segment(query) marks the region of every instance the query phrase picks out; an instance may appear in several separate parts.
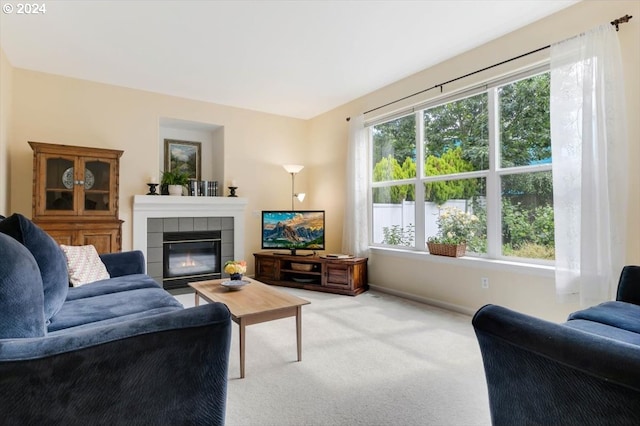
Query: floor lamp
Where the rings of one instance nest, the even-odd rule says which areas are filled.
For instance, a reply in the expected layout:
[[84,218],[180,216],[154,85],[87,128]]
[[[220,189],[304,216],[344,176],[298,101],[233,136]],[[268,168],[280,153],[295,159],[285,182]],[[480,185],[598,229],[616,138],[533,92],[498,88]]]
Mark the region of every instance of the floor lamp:
[[295,179],[295,175],[301,171],[305,167],[302,165],[293,165],[289,164],[287,165],[283,165],[283,167],[287,172],[291,174],[292,182],[291,187],[292,201],[292,206],[291,211],[295,210],[294,205],[294,199],[298,199],[301,203],[304,199],[306,194],[304,193],[300,193],[296,194],[294,185]]

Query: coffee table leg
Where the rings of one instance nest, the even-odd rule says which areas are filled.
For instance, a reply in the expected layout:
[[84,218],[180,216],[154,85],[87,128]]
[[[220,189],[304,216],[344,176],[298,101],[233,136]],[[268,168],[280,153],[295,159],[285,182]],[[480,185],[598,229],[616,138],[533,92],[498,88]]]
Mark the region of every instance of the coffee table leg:
[[241,318],[239,324],[239,328],[240,362],[240,378],[245,378],[245,350],[246,346],[245,341],[245,320]]
[[197,290],[195,293],[195,306],[199,306],[199,296]]
[[302,308],[301,306],[297,306],[296,311],[296,322],[297,344],[297,351],[298,361],[302,361],[302,325],[301,320]]

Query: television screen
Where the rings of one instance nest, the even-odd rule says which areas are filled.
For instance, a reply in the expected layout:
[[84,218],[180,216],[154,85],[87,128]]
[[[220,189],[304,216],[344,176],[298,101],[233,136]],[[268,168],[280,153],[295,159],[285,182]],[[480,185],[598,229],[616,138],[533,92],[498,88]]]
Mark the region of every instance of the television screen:
[[325,246],[325,211],[262,211],[262,249],[284,249],[291,250],[291,254],[295,254],[295,250],[324,250]]

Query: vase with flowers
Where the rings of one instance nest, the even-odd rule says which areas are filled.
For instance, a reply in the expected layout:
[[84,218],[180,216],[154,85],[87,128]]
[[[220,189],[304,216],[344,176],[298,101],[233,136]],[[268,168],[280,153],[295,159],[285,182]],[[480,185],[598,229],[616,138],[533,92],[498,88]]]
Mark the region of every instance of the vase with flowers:
[[233,260],[225,262],[224,268],[224,272],[230,275],[230,279],[234,281],[241,280],[244,273],[246,273],[246,261],[243,260],[239,261]]
[[430,254],[457,257],[465,255],[467,241],[475,235],[479,220],[475,215],[466,212],[454,207],[445,207],[441,212],[436,222],[438,227],[438,231],[437,235],[427,239],[427,244]]

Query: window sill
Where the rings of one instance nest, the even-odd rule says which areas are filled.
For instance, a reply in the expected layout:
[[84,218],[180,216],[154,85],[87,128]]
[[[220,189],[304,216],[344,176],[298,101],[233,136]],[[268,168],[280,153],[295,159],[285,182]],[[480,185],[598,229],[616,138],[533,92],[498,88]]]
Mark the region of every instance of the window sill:
[[479,257],[465,256],[457,258],[430,254],[426,252],[384,247],[376,247],[370,246],[369,251],[376,255],[396,257],[434,263],[453,264],[464,267],[492,270],[495,271],[506,271],[523,274],[540,276],[542,277],[553,278],[555,274],[555,267],[551,265],[545,265],[512,261],[506,260],[491,259]]

